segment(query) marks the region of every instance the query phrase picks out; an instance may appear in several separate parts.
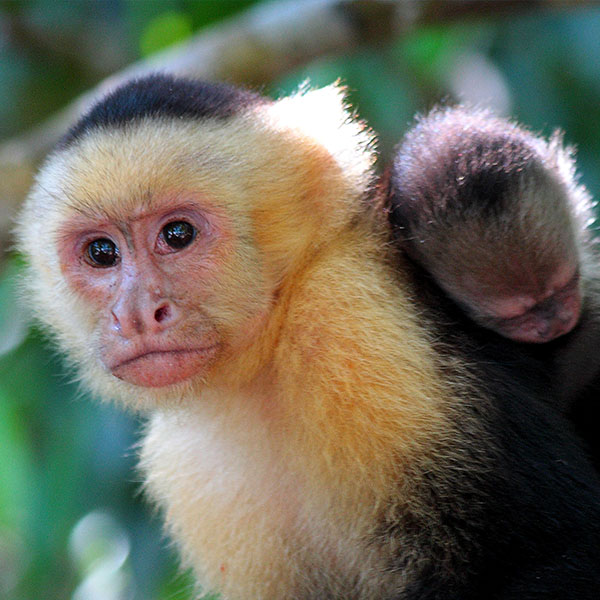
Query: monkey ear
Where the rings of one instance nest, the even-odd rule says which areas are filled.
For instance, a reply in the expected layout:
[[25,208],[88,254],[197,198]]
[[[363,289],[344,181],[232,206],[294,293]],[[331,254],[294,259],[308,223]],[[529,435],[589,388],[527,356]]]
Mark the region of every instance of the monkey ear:
[[375,138],[372,132],[363,121],[359,120],[346,101],[346,89],[339,81],[320,89],[310,89],[309,82],[304,82],[295,94],[276,101],[269,109],[274,117],[282,126],[295,130],[307,140],[311,140],[330,154],[344,174],[354,179],[354,185],[368,185],[375,158]]

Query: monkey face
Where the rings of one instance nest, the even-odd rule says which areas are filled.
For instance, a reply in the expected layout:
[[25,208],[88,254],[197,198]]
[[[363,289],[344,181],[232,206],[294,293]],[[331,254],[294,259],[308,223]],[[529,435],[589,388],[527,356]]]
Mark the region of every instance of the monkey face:
[[[191,156],[180,151],[178,136],[161,135],[161,150],[148,151],[157,138],[157,126],[140,128],[82,142],[79,146],[53,157],[30,201],[32,211],[44,215],[34,228],[23,222],[20,233],[36,256],[31,261],[38,274],[31,287],[43,299],[38,310],[75,361],[82,364],[82,378],[92,380],[102,394],[108,385],[111,396],[132,396],[130,387],[163,388],[186,382],[202,383],[228,364],[260,334],[263,319],[270,310],[274,284],[267,282],[259,250],[252,243],[253,234],[248,214],[253,205],[241,165],[236,179],[218,171],[224,162],[214,150],[208,168],[201,159],[207,142],[188,125],[184,134],[197,142],[198,148]],[[40,253],[38,240],[49,237],[53,242]],[[129,385],[123,394],[115,384],[115,378]],[[62,174],[59,181],[46,179],[58,171]]]
[[[324,243],[334,238],[362,208],[354,199],[370,186],[373,152],[367,151],[372,137],[362,124],[348,119],[339,88],[332,87],[276,102],[245,106],[238,112],[182,118],[156,113],[154,103],[147,116],[134,111],[126,121],[115,124],[101,116],[122,114],[117,108],[90,114],[47,160],[24,207],[17,230],[20,246],[30,263],[28,287],[38,317],[56,337],[86,384],[96,393],[135,405],[195,398],[210,383],[236,388],[252,379],[254,370],[265,369],[280,320],[271,317],[283,286]],[[214,110],[210,96],[198,104]],[[315,125],[315,106],[324,117]]]
[[69,284],[97,315],[96,330],[99,358],[105,368],[115,376],[136,385],[154,387],[169,385],[198,374],[205,375],[219,353],[222,342],[217,325],[203,308],[209,301],[211,285],[219,266],[215,248],[221,240],[221,226],[215,216],[193,204],[179,205],[166,202],[160,211],[141,214],[118,223],[79,217],[65,222],[59,250],[62,270]]
[[462,277],[462,296],[456,295],[457,300],[465,307],[475,321],[507,338],[526,343],[545,343],[570,332],[578,323],[582,308],[582,295],[579,271],[570,261],[564,259],[564,264],[555,264],[553,275],[540,279],[535,277],[533,269],[527,269],[527,261],[525,258],[510,275],[498,269],[485,287],[481,286],[483,278],[479,278],[478,283],[471,275]]

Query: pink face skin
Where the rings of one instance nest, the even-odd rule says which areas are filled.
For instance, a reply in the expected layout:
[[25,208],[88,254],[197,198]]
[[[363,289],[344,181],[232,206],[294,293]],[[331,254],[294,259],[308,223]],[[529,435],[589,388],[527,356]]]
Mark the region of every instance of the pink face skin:
[[474,313],[474,318],[483,325],[504,336],[519,342],[530,343],[546,343],[571,331],[578,323],[581,314],[582,300],[578,271],[572,267],[557,270],[555,275],[542,290],[533,290],[519,294],[474,299],[470,305],[478,308]]
[[59,251],[62,270],[69,284],[92,308],[96,319],[95,332],[99,340],[98,349],[100,361],[116,377],[138,386],[151,387],[167,386],[206,372],[218,355],[222,342],[211,319],[198,308],[204,306],[223,258],[219,256],[221,242],[226,238],[224,224],[213,214],[201,209],[195,204],[167,204],[159,212],[145,212],[123,221],[100,220],[79,216],[68,221],[62,232]]

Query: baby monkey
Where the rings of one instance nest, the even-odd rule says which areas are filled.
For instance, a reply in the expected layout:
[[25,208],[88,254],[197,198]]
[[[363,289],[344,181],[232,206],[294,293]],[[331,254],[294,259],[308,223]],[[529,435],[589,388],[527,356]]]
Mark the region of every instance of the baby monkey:
[[545,343],[571,331],[581,316],[584,272],[583,264],[591,257],[591,243],[585,226],[590,218],[591,204],[588,192],[576,182],[574,163],[569,150],[564,148],[558,133],[547,141],[506,120],[494,117],[488,112],[457,107],[434,109],[408,132],[395,157],[391,175],[391,217],[397,237],[410,256],[430,273],[441,288],[477,323],[515,341],[531,343]]
[[529,344],[521,347],[544,360],[549,369],[559,408],[569,413],[581,399],[597,412],[593,400],[599,379],[600,363],[591,350],[600,338],[600,295],[598,260],[589,226],[593,221],[591,197],[583,185],[578,184],[572,150],[564,146],[559,132],[546,140],[507,120],[493,116],[490,112],[460,107],[434,108],[428,115],[421,117],[399,145],[388,178],[389,211],[396,238],[409,255],[474,322],[509,339]]

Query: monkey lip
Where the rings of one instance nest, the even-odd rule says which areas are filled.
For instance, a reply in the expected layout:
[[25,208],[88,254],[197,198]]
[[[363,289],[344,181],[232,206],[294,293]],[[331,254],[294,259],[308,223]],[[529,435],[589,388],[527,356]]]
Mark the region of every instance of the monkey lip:
[[566,286],[555,294],[540,302],[523,314],[512,318],[499,319],[497,332],[518,342],[543,344],[567,334],[577,326],[581,315],[582,305],[581,295],[578,288],[573,290],[570,286]]
[[559,318],[545,319],[533,319],[525,325],[508,331],[506,334],[516,341],[527,343],[546,343],[568,333],[575,328],[578,322],[580,314],[578,309],[577,311]]
[[215,357],[218,349],[218,344],[199,348],[147,349],[130,356],[123,358],[109,368],[115,377],[136,385],[144,387],[161,387],[171,385],[189,378],[205,370]]

